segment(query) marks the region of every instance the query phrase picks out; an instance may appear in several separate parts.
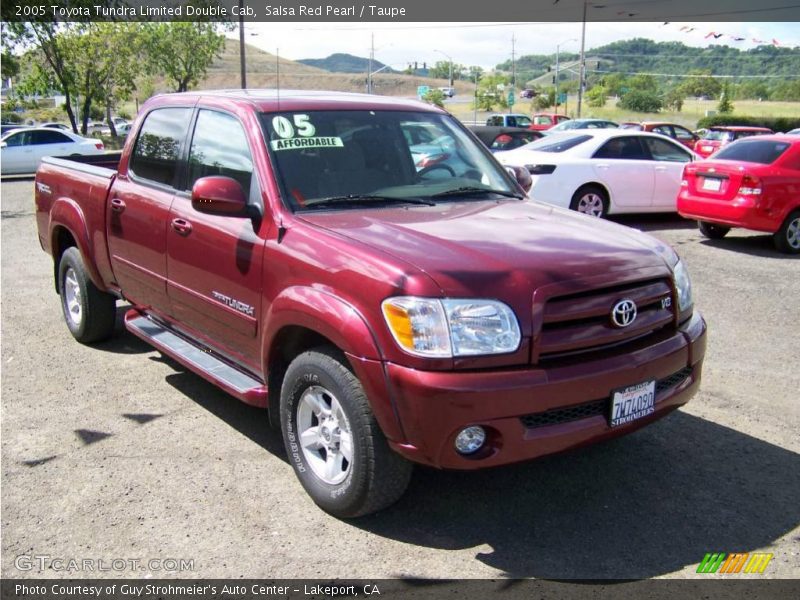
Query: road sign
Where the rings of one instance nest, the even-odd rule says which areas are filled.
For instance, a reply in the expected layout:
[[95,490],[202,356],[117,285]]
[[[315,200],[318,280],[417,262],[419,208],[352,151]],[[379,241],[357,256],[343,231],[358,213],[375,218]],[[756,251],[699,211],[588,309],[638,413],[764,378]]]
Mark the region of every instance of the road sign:
[[515,96],[513,90],[512,90],[508,92],[507,101],[509,106],[513,106],[515,103]]
[[422,99],[430,90],[430,86],[420,85],[417,89],[417,95],[419,99]]
[[557,100],[559,104],[562,104],[566,102],[567,100],[567,93],[559,93],[558,100]]

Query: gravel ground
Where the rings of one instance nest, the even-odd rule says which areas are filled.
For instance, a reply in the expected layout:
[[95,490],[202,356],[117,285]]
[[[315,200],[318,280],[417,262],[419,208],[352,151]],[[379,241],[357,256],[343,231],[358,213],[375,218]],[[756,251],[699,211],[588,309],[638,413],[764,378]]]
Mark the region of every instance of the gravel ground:
[[[736,231],[723,241],[705,241],[692,225],[673,216],[619,219],[673,244],[686,261],[693,276],[696,303],[709,323],[709,346],[701,391],[684,409],[645,429],[613,442],[526,464],[476,473],[441,472],[417,468],[408,492],[398,504],[382,513],[351,522],[336,520],[316,508],[302,490],[284,456],[279,433],[268,429],[263,412],[237,402],[125,332],[119,321],[115,339],[90,348],[74,342],[64,324],[53,285],[51,259],[37,246],[31,180],[2,182],[2,577],[98,576],[327,578],[384,577],[484,578],[507,577],[592,578],[704,577],[693,573],[706,551],[767,551],[775,554],[763,577],[796,577],[800,572],[800,407],[799,331],[800,261],[774,253],[768,236]],[[26,560],[33,555],[54,559],[139,560],[143,564],[120,571],[65,571]],[[177,571],[170,559],[193,561],[190,571]]]

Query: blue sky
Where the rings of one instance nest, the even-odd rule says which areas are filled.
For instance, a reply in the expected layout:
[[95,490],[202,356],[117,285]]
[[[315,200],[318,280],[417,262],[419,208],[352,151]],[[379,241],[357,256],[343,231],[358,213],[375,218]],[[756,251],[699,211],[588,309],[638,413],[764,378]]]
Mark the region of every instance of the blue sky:
[[[395,68],[403,68],[410,62],[434,62],[445,59],[445,54],[452,56],[453,62],[489,68],[511,57],[511,34],[516,36],[516,55],[554,53],[558,44],[563,52],[576,52],[580,49],[581,23],[498,24],[494,23],[405,23],[389,24],[373,23],[331,24],[307,23],[250,23],[246,25],[247,42],[274,54],[279,47],[281,56],[291,59],[325,57],[332,53],[341,52],[367,57],[369,53],[371,33],[375,36],[375,58]],[[786,46],[800,46],[800,23],[673,23],[589,22],[586,28],[586,49],[619,40],[642,37],[660,41],[679,41],[692,46],[723,44],[743,49],[755,47],[754,39],[771,42],[773,38]],[[704,37],[711,31],[722,34],[718,40],[710,41]],[[681,27],[695,27],[694,32],[680,31]],[[734,41],[732,37],[745,37],[744,41]],[[231,37],[239,36],[236,30]]]

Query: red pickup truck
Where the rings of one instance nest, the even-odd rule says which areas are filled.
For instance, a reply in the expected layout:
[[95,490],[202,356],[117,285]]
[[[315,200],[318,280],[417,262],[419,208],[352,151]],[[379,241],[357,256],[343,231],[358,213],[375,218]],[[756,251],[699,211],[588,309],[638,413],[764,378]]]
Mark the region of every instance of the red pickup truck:
[[[474,469],[526,460],[630,432],[685,404],[698,388],[705,349],[705,322],[694,308],[688,272],[671,248],[643,233],[527,200],[514,178],[468,130],[441,109],[415,102],[366,95],[251,90],[159,95],[144,105],[117,163],[104,166],[45,158],[34,181],[40,246],[54,257],[54,280],[69,330],[78,341],[89,344],[113,334],[117,299],[129,302],[124,324],[130,332],[242,401],[267,408],[270,422],[282,429],[286,450],[300,482],[320,507],[342,518],[376,512],[402,496],[414,462],[441,468]],[[449,157],[426,167],[415,163],[410,130],[429,127]]]

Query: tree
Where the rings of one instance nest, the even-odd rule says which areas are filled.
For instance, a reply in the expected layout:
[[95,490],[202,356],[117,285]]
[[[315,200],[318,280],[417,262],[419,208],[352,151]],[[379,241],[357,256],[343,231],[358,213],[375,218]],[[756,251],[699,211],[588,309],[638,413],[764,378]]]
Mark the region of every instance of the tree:
[[662,101],[658,95],[648,91],[636,90],[629,90],[621,99],[618,106],[626,110],[637,112],[656,113],[662,108]]
[[537,96],[532,102],[533,107],[537,110],[542,111],[547,109],[556,104],[555,93],[555,89],[551,87],[548,91]]
[[658,85],[656,79],[651,75],[640,74],[629,78],[626,81],[626,86],[631,90],[635,90],[647,92],[654,94],[658,92]]
[[667,92],[664,100],[664,104],[666,108],[679,112],[681,112],[685,97],[683,93],[679,87],[674,87]]
[[509,77],[501,73],[495,72],[484,76],[479,82],[478,93],[476,100],[478,109],[492,111],[497,104],[502,108],[508,107],[507,103],[505,91],[498,88],[498,85],[504,86],[509,83]]
[[689,72],[689,76],[679,87],[685,96],[705,97],[710,98],[718,97],[721,91],[721,86],[718,80],[712,77],[710,70],[695,70]]
[[144,24],[144,41],[146,46],[147,64],[151,73],[164,75],[172,84],[176,92],[183,92],[196,85],[205,75],[212,62],[219,57],[225,44],[224,34],[218,33],[217,25],[209,22],[165,22]]
[[431,88],[421,99],[427,103],[432,104],[439,107],[444,107],[444,102],[445,96],[442,90],[435,88]]
[[617,96],[621,96],[626,85],[624,76],[620,73],[611,73],[604,76],[601,81],[602,86],[604,87],[608,95]]
[[605,106],[607,99],[606,89],[600,85],[596,85],[587,92],[586,95],[587,102],[590,107],[598,108]]
[[733,113],[734,107],[730,99],[730,90],[727,81],[724,86],[721,94],[719,103],[717,106],[717,111],[721,114],[728,114]]

